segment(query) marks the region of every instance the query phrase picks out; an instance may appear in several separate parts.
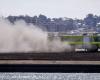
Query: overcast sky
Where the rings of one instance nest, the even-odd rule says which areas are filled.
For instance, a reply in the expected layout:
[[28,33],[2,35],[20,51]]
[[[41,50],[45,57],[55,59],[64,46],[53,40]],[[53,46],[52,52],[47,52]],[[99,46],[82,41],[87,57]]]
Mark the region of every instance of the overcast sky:
[[77,18],[81,18],[85,17],[88,13],[92,13],[98,15],[100,15],[100,0],[0,0],[0,16],[17,15],[28,15],[32,16],[36,15],[43,14],[49,17],[62,17]]

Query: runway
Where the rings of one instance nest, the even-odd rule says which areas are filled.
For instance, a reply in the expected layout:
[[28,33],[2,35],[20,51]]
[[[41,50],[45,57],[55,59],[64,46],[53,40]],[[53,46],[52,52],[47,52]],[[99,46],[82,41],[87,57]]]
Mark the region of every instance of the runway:
[[49,52],[42,53],[30,52],[28,53],[0,53],[0,64],[56,64],[54,65],[59,64],[70,64],[68,65],[72,64],[79,65],[79,64],[94,65],[100,65],[100,52],[93,52],[95,53],[91,52],[86,53],[88,52],[69,52],[71,53],[67,52],[57,53],[58,52],[47,53]]
[[29,52],[25,53],[0,53],[0,60],[46,60],[61,61],[100,61],[100,52],[93,52],[95,53],[91,52],[58,52],[60,53],[56,52],[44,52],[38,53],[40,52],[36,53],[38,52]]

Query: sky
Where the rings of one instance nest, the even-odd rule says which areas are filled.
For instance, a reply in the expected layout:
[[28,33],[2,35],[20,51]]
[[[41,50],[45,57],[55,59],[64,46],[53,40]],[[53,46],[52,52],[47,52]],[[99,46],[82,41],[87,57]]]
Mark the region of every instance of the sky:
[[57,17],[61,17],[76,18],[84,18],[87,14],[92,13],[95,15],[100,15],[100,0],[0,0],[0,16],[16,15],[27,15],[32,16],[42,14],[47,16],[48,17],[52,17],[50,18]]

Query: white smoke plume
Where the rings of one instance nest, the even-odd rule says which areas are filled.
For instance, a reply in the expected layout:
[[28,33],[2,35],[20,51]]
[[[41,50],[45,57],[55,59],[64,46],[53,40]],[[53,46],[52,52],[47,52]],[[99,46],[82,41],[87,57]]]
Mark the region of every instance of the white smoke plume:
[[65,50],[68,51],[70,48],[70,46],[61,42],[59,39],[57,40],[50,41],[48,38],[48,35],[46,31],[44,31],[36,26],[29,24],[31,25],[27,25],[24,21],[19,21],[17,22],[13,25],[8,21],[4,19],[0,19],[0,52],[27,52],[31,51],[36,52],[57,52],[61,51],[61,52]]

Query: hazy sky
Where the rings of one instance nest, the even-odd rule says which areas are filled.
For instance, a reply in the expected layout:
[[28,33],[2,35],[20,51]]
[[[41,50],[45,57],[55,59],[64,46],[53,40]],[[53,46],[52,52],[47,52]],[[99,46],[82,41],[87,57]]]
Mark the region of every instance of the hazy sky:
[[3,16],[14,15],[28,15],[32,16],[36,15],[43,14],[49,17],[62,17],[77,18],[82,18],[86,16],[86,14],[91,13],[98,15],[100,15],[100,0],[0,0],[0,16],[3,15]]

